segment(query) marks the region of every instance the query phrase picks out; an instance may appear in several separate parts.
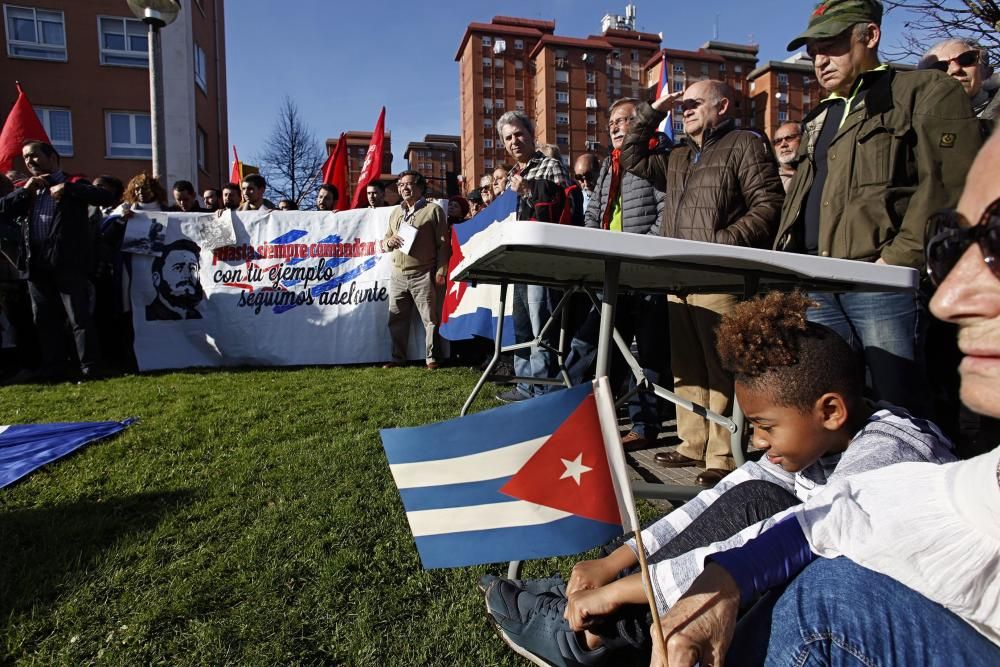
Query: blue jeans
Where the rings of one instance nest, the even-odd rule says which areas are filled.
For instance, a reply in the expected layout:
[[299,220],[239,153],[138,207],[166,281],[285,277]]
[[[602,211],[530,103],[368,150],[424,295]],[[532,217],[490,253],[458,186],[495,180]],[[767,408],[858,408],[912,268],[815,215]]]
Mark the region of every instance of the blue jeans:
[[[636,359],[650,383],[662,385],[662,378],[673,379],[668,371],[670,343],[666,298],[662,295],[642,295],[622,294],[617,300],[615,326],[628,345],[635,339],[638,354]],[[585,320],[573,338],[566,359],[566,368],[572,385],[576,386],[593,377],[592,368],[596,355],[599,336],[600,311],[592,307]],[[628,407],[633,429],[645,438],[654,439],[659,433],[662,425],[656,396],[650,392],[643,392],[631,398]],[[627,371],[629,373],[629,391],[635,388],[635,379],[613,341],[610,382],[613,389],[619,389]]]
[[917,295],[900,293],[810,293],[809,298],[817,302],[819,307],[809,309],[807,316],[810,321],[825,325],[837,332],[855,349],[863,353],[873,397],[904,407],[916,416],[933,419],[932,404],[924,366],[924,346],[927,324],[927,314]]
[[[521,343],[535,339],[548,320],[558,301],[560,293],[556,290],[536,285],[514,284],[513,318],[515,341]],[[557,356],[553,353],[539,346],[515,351],[514,370],[517,376],[547,379],[556,378],[559,370]],[[530,397],[542,395],[552,389],[553,385],[534,385],[520,382],[516,388],[522,393]],[[558,344],[558,327],[557,323],[550,326],[545,340],[554,347]]]
[[892,579],[862,567],[845,558],[817,560],[806,568],[778,597],[762,600],[740,621],[725,664],[809,667],[916,665],[950,667],[1000,664],[1000,649],[952,612]]

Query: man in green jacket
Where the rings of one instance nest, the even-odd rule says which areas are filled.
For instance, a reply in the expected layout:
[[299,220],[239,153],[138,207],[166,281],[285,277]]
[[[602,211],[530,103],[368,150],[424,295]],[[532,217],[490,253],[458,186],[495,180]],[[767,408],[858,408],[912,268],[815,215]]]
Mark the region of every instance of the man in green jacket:
[[[817,80],[830,95],[804,119],[798,166],[783,207],[775,248],[821,256],[910,267],[924,271],[925,222],[933,211],[955,205],[982,139],[967,96],[956,81],[936,71],[898,72],[878,61],[882,4],[879,0],[825,0],[813,11],[807,30],[788,45],[790,51],[805,45],[814,62]],[[810,319],[834,328],[853,344],[863,349],[875,396],[926,415],[930,408],[923,371],[922,340],[926,313],[914,294],[820,293],[810,295],[820,305],[810,311]]]

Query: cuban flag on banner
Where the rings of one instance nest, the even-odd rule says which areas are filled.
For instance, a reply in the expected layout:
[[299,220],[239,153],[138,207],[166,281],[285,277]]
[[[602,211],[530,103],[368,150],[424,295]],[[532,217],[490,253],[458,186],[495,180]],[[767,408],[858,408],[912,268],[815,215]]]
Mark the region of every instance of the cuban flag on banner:
[[575,554],[602,544],[626,532],[634,532],[638,526],[613,404],[605,377],[596,382],[548,394],[538,398],[423,427],[382,430],[382,441],[424,569],[443,568]]
[[[450,340],[463,340],[477,336],[494,339],[496,329],[501,288],[497,285],[472,285],[468,283],[452,281],[450,276],[455,267],[464,259],[463,249],[468,249],[475,236],[494,224],[516,219],[517,196],[513,191],[507,190],[473,218],[452,227],[452,250],[446,287],[446,293],[442,309],[442,323],[439,329],[440,336]],[[502,345],[511,345],[515,342],[514,338],[512,314],[512,293],[509,290]]]
[[[661,76],[658,85],[656,97],[659,98],[665,93],[670,91],[668,73],[668,63],[665,52],[662,56],[661,67]],[[673,111],[672,109],[667,112],[666,116],[657,129],[665,134],[672,143],[674,140],[673,121],[672,116]]]
[[135,419],[120,421],[36,424],[0,426],[0,489],[22,478],[35,470],[72,452],[87,444],[115,435],[134,423]]

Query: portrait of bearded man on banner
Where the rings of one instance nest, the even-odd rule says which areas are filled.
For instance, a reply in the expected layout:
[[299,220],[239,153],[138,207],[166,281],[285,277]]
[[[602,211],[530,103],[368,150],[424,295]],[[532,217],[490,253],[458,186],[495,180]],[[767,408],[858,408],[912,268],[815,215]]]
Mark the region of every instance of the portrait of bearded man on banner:
[[201,319],[202,315],[196,308],[204,297],[204,293],[200,280],[200,246],[188,239],[180,239],[163,247],[162,254],[152,261],[152,282],[157,294],[154,300],[146,306],[146,321],[169,320]]

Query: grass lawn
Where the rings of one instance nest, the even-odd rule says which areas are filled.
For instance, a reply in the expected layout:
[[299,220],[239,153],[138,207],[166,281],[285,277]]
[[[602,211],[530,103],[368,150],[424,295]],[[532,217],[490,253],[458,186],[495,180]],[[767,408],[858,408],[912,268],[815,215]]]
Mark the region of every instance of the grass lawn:
[[[486,571],[501,573],[506,565],[423,572],[378,439],[378,428],[417,425],[455,416],[477,377],[467,369],[315,368],[311,369],[186,372],[112,379],[84,385],[25,386],[0,388],[0,423],[122,419],[134,415],[142,420],[116,439],[92,445],[0,492],[0,616],[3,620],[2,662],[32,664],[282,665],[287,664],[398,665],[524,665],[489,629],[475,582]],[[568,568],[575,558],[530,562],[525,573],[540,576]],[[478,410],[496,405],[492,399],[479,399]]]

